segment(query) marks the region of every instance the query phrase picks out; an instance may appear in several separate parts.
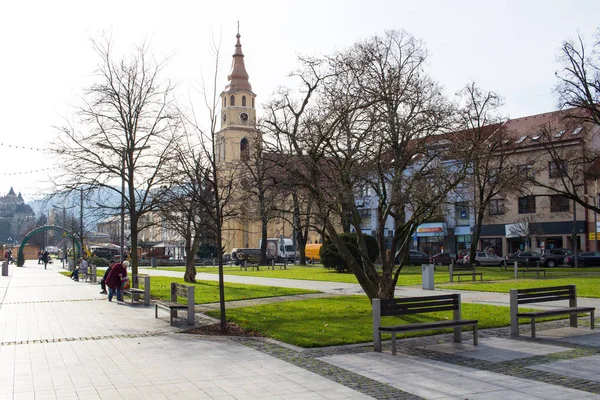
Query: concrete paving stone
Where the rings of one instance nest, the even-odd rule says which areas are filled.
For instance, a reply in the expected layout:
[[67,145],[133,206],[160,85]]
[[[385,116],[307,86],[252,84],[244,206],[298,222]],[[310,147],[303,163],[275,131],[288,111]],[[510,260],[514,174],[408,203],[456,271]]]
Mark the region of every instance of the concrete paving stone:
[[567,376],[598,382],[600,382],[600,373],[598,367],[600,364],[600,355],[592,355],[594,356],[585,357],[569,360],[563,360],[551,363],[532,366],[528,367],[530,369],[554,373],[558,375]]
[[38,392],[40,391],[35,391],[34,394],[36,400],[48,400],[57,399],[56,395],[54,391],[46,391]]
[[452,342],[439,344],[423,347],[425,349],[450,354],[454,354],[476,359],[492,362],[501,362],[539,355],[544,355],[572,350],[568,348],[531,342],[520,341],[501,338],[481,338],[477,347],[467,343],[456,343]]
[[12,396],[13,400],[35,400],[35,396],[34,392],[22,392],[20,393],[15,393],[13,397]]

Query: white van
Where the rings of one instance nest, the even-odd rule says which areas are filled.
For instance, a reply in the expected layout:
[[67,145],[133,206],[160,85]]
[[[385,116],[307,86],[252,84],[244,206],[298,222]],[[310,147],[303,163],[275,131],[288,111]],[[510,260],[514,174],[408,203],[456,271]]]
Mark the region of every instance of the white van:
[[[294,262],[295,258],[295,251],[292,239],[284,238],[285,239],[273,238],[267,238],[267,253],[274,252],[276,251],[277,255],[277,260],[282,262],[285,258],[289,262]],[[262,240],[259,241],[259,248],[262,244]],[[284,240],[282,245],[281,240]]]

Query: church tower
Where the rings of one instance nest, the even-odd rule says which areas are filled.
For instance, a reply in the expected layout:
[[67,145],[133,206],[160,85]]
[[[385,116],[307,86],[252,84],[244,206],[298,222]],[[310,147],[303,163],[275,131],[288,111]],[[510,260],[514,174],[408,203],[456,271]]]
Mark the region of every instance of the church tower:
[[245,67],[239,31],[236,36],[237,40],[233,57],[231,70],[228,76],[228,83],[221,95],[221,129],[216,136],[216,144],[217,160],[221,163],[236,162],[248,157],[251,148],[256,145],[255,141],[260,139],[259,133],[256,129],[256,117],[255,100],[256,96],[252,91],[248,74]]
[[258,247],[258,228],[256,219],[251,216],[255,215],[253,203],[243,191],[241,184],[243,177],[242,171],[247,170],[252,161],[251,155],[261,144],[262,137],[256,127],[255,95],[252,91],[244,61],[244,57],[238,29],[235,51],[232,57],[231,71],[228,75],[228,83],[221,95],[221,130],[215,134],[215,154],[221,178],[235,182],[232,200],[227,207],[235,211],[236,217],[224,221],[224,229],[223,234],[224,244],[229,252],[233,248]]

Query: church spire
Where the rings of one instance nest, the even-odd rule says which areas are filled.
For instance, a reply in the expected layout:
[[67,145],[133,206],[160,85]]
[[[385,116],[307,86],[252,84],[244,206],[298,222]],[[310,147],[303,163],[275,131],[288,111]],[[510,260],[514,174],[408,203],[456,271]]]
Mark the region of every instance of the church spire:
[[238,25],[237,42],[235,46],[235,51],[233,55],[232,66],[228,78],[229,84],[225,87],[225,91],[232,93],[242,90],[252,91],[249,81],[249,76],[245,69],[244,58],[241,46],[239,30],[239,23]]

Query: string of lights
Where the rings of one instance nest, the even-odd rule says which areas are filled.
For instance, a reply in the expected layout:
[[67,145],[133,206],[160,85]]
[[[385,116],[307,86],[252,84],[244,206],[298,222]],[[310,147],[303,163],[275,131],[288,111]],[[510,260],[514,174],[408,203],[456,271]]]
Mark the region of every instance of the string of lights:
[[49,168],[38,169],[34,170],[17,172],[7,172],[1,174],[4,176],[8,176],[25,175],[38,173],[48,171],[60,169],[59,167],[51,167]]
[[14,149],[25,150],[39,151],[46,152],[52,152],[58,154],[62,154],[63,152],[62,150],[58,150],[50,148],[42,148],[30,146],[17,145],[13,144],[0,142],[0,146],[6,147]]

